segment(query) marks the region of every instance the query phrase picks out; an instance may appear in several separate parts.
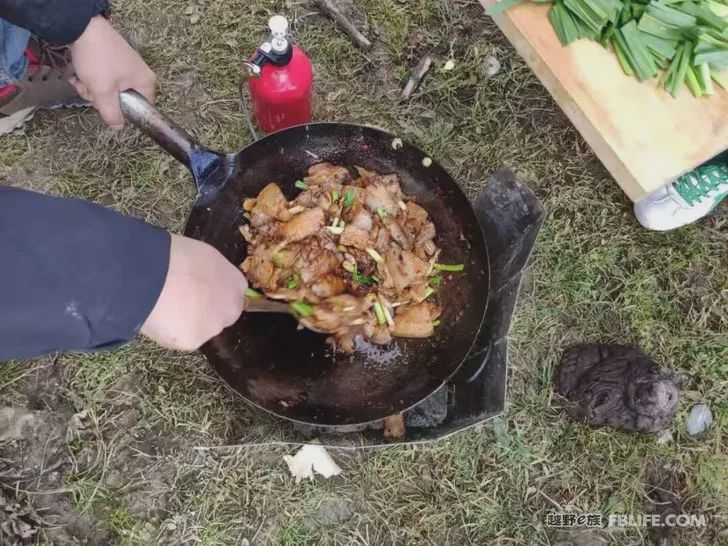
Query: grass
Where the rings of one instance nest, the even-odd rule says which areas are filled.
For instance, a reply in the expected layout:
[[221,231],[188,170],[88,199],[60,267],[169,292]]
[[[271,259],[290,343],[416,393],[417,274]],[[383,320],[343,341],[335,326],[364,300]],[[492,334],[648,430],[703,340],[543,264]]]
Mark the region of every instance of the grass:
[[[728,395],[728,273],[725,268],[726,220],[720,215],[671,234],[641,231],[630,212],[630,204],[539,83],[474,1],[410,0],[406,3],[372,0],[356,3],[355,15],[376,45],[364,55],[305,1],[236,0],[220,2],[187,2],[126,0],[118,3],[116,17],[160,77],[160,107],[213,149],[234,150],[251,141],[234,98],[242,60],[261,39],[268,15],[282,11],[290,17],[296,39],[310,53],[316,69],[315,118],[376,124],[415,142],[445,164],[472,197],[500,164],[512,165],[542,200],[549,214],[528,272],[511,337],[509,406],[503,419],[432,445],[336,456],[345,472],[339,477],[294,485],[280,457],[288,450],[261,447],[219,452],[193,449],[279,437],[275,421],[257,413],[222,387],[200,356],[174,354],[139,340],[113,353],[61,357],[63,395],[77,413],[87,409],[85,432],[69,446],[76,463],[64,478],[77,508],[97,517],[111,538],[122,544],[240,544],[244,538],[256,544],[550,544],[564,538],[544,524],[548,511],[644,513],[648,478],[654,470],[687,477],[686,511],[709,514],[709,528],[675,533],[676,544],[717,543],[726,524],[727,480]],[[0,139],[0,177],[47,192],[91,199],[174,230],[181,230],[193,194],[187,173],[149,141],[132,132],[110,135],[91,111],[40,112],[24,134]],[[685,377],[685,393],[667,445],[657,445],[655,437],[587,429],[568,418],[553,393],[554,370],[565,347],[583,341],[633,343]],[[683,424],[692,402],[709,402],[717,421],[705,439],[687,437]],[[434,55],[434,66],[410,102],[399,102],[402,80],[424,52]],[[3,400],[18,399],[26,363],[7,363],[0,367]],[[332,524],[321,524],[323,498],[352,506],[351,516]],[[644,530],[630,529],[603,534],[613,544],[641,544],[650,539]],[[480,65],[491,54],[501,60],[502,72],[484,79]],[[453,71],[441,70],[447,58],[456,61]]]

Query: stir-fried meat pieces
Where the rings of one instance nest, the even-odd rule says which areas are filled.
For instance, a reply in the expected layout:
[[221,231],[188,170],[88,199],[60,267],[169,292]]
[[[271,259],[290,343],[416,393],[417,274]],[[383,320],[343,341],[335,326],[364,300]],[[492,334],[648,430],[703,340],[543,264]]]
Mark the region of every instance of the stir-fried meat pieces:
[[431,336],[434,332],[433,323],[436,320],[440,313],[439,309],[433,304],[428,302],[423,302],[419,304],[403,306],[398,310],[396,323],[393,331],[393,335],[400,337],[422,338]]
[[295,215],[285,223],[280,224],[279,229],[280,234],[284,240],[293,242],[305,239],[319,232],[323,226],[325,217],[324,212],[320,207],[306,210]]
[[433,291],[428,284],[439,250],[435,244],[435,227],[425,210],[402,194],[398,178],[395,174],[380,175],[357,166],[355,178],[346,168],[326,163],[311,166],[303,181],[307,188],[289,202],[275,183],[267,185],[256,198],[245,199],[243,206],[251,221],[240,229],[248,244],[248,256],[241,266],[251,284],[273,298],[304,303],[301,322],[330,333],[336,346],[345,351],[353,350],[355,336],[362,336],[375,343],[388,343],[392,337],[425,337],[433,335],[439,307],[427,299]]

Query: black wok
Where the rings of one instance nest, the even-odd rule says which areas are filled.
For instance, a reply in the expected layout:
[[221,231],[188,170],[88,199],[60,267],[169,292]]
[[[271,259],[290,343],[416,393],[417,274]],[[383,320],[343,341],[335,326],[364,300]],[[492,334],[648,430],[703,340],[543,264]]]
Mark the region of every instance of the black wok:
[[309,424],[328,425],[358,424],[377,420],[409,408],[430,395],[458,370],[471,348],[482,324],[489,292],[489,260],[483,232],[471,204],[447,172],[434,161],[429,167],[422,164],[426,154],[412,145],[392,146],[395,136],[375,128],[339,123],[316,123],[289,128],[264,137],[235,154],[223,155],[203,148],[132,90],[121,94],[122,109],[126,117],[192,171],[198,194],[185,228],[185,235],[208,242],[236,265],[246,257],[246,245],[237,228],[243,223],[241,199],[257,195],[269,182],[277,182],[290,200],[298,193],[293,182],[304,177],[309,166],[322,161],[349,166],[357,165],[381,173],[398,173],[404,191],[426,209],[437,227],[436,244],[443,249],[440,262],[466,264],[465,270],[443,283],[439,292],[443,312],[435,336],[427,339],[397,339],[387,346],[360,345],[353,355],[335,354],[325,342],[325,336],[297,328],[296,320],[288,316],[245,312],[237,322],[202,347],[202,351],[221,378],[246,400],[279,416]]

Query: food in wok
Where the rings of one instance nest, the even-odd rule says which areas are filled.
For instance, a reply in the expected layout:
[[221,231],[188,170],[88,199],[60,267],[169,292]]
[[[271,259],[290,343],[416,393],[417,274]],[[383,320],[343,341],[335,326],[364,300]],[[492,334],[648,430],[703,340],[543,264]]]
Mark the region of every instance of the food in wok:
[[256,198],[246,198],[243,203],[247,222],[239,228],[248,243],[248,255],[241,267],[252,286],[270,298],[289,302],[302,324],[331,334],[330,341],[337,348],[346,352],[353,350],[355,339],[360,336],[376,344],[386,344],[394,337],[422,338],[434,335],[440,313],[437,295],[441,271],[462,271],[463,264],[449,265],[437,263],[440,250],[435,243],[436,230],[426,211],[403,193],[397,174],[380,175],[357,166],[352,174],[347,168],[325,162],[311,166],[304,180],[294,183],[301,192],[289,202],[277,184],[268,184]]

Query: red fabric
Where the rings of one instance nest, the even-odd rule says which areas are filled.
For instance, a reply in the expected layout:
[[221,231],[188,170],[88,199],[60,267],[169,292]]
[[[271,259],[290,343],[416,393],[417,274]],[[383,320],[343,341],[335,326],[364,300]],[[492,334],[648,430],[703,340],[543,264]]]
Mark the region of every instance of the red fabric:
[[11,94],[16,90],[18,86],[14,84],[11,84],[6,86],[0,87],[0,99],[1,99]]
[[40,64],[40,60],[38,56],[32,51],[30,49],[26,48],[24,53],[28,60],[30,66],[36,66]]
[[[38,56],[33,52],[29,49],[26,49],[24,53],[27,58],[29,62],[28,67],[30,69],[39,66],[40,60]],[[19,87],[15,84],[11,84],[9,85],[0,87],[0,99],[1,99],[11,94]]]

